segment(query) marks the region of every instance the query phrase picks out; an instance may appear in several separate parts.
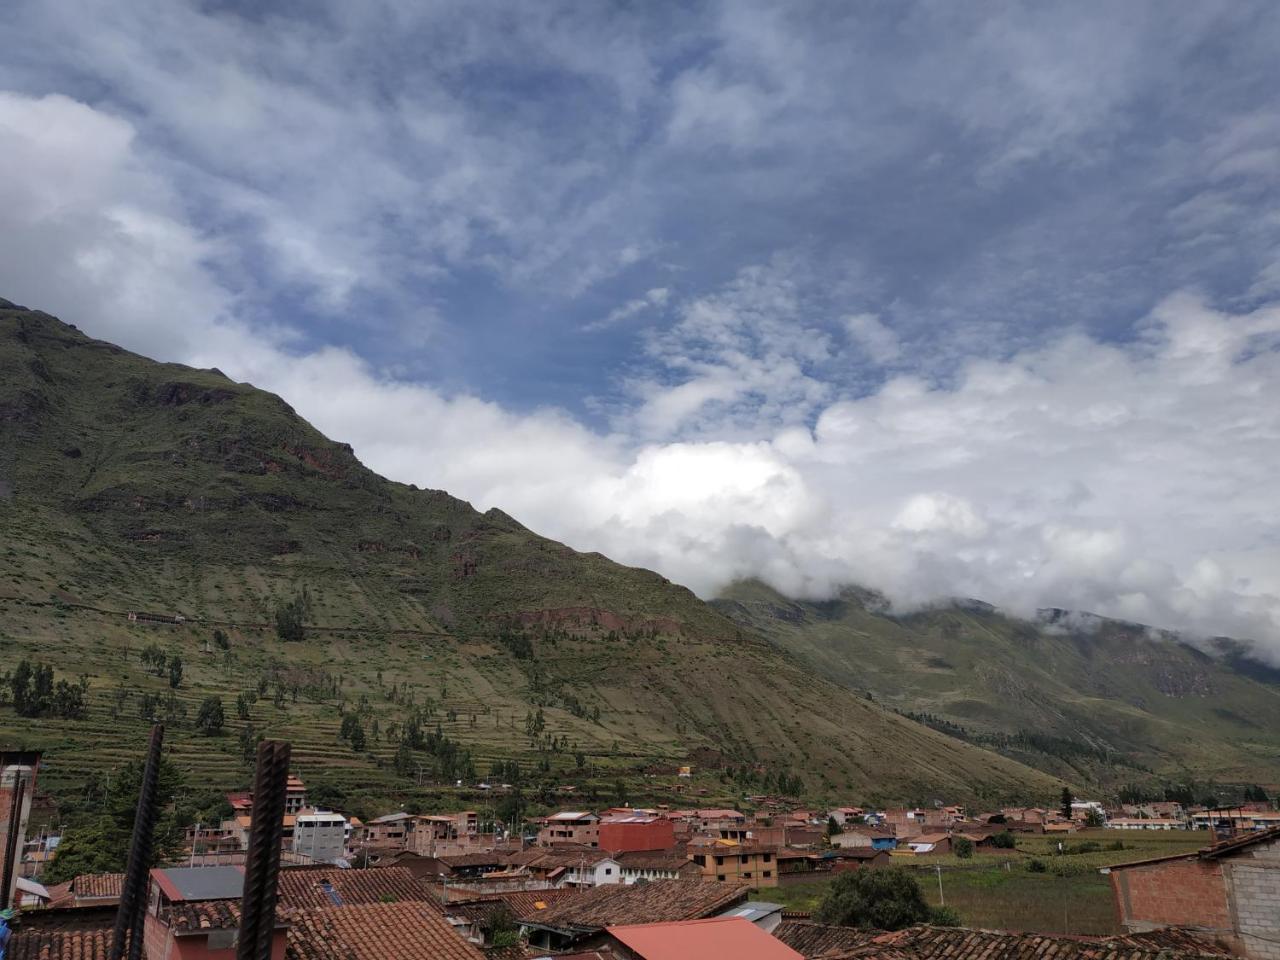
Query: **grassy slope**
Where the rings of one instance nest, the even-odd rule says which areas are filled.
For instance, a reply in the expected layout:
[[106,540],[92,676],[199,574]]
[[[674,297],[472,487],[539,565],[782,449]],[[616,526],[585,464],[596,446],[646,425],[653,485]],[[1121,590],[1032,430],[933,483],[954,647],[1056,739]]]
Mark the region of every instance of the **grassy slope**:
[[[904,720],[808,670],[663,578],[538,537],[498,511],[481,514],[448,494],[391,483],[362,467],[347,447],[326,440],[276,397],[212,372],[159,364],[94,340],[43,314],[0,308],[0,647],[11,664],[24,655],[50,660],[65,674],[88,674],[93,707],[87,721],[24,721],[0,709],[0,737],[49,750],[50,786],[65,790],[90,770],[137,751],[144,731],[132,703],[141,690],[165,691],[164,682],[143,674],[137,653],[156,641],[188,662],[182,689],[191,713],[209,692],[223,697],[232,730],[209,740],[182,728],[172,733],[175,755],[202,779],[218,784],[246,778],[236,751],[233,698],[275,664],[292,671],[323,670],[343,676],[342,696],[352,703],[367,695],[381,724],[403,720],[405,710],[384,695],[393,682],[441,704],[441,726],[476,752],[482,776],[491,757],[530,757],[522,721],[535,700],[546,704],[548,733],[566,736],[592,758],[580,775],[570,751],[552,756],[556,780],[627,778],[635,789],[661,795],[675,778],[644,775],[694,758],[710,796],[729,794],[711,772],[721,762],[755,761],[803,775],[811,790],[890,798],[1049,796],[1055,783],[1043,774]],[[338,704],[303,698],[278,709],[266,698],[253,707],[256,728],[295,740],[301,770],[362,794],[394,798],[410,789],[388,769],[391,746],[381,742],[359,757],[337,743]],[[276,604],[305,585],[313,599],[311,638],[303,644],[281,644],[265,627]],[[494,638],[500,625],[526,624],[537,654],[534,662],[516,660]],[[186,615],[181,627],[131,625],[122,614],[133,609]],[[231,655],[204,651],[214,619],[234,622]],[[599,724],[571,714],[565,695],[602,711]],[[107,706],[117,688],[134,696],[118,719]]]
[[715,604],[726,615],[814,665],[817,670],[857,690],[871,691],[880,703],[899,710],[934,714],[981,735],[1029,730],[1090,744],[1114,754],[1110,766],[1081,756],[1070,760],[1015,748],[1014,755],[1071,779],[1145,779],[1151,775],[1280,784],[1280,687],[1254,680],[1176,641],[1105,621],[1093,632],[1054,632],[983,609],[951,607],[895,618],[877,612],[873,599],[850,593],[841,600],[818,603],[794,602],[756,581],[733,585]]

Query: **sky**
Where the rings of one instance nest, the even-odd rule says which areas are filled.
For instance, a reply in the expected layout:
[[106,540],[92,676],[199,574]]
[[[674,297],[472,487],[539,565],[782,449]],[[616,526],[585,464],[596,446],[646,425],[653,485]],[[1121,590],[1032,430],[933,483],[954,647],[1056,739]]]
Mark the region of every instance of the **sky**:
[[756,576],[795,596],[824,597],[851,583],[882,590],[902,609],[950,597],[977,597],[1021,613],[1062,606],[1203,634],[1248,637],[1280,664],[1280,64],[1280,8],[1269,0],[1081,2],[506,3],[403,0],[284,2],[9,0],[0,9],[0,294],[154,358],[213,368],[272,391],[382,474],[504,510],[540,533],[658,571],[708,597],[736,578]]

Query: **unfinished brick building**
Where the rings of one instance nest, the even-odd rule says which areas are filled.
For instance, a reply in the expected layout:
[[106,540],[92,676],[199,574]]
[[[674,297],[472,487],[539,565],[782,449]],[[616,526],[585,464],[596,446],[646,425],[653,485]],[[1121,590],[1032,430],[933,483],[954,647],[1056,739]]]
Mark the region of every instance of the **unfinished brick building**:
[[1127,931],[1137,933],[1175,926],[1194,929],[1219,940],[1234,951],[1253,960],[1280,960],[1280,827],[1241,836],[1194,852],[1113,866],[1103,871],[1110,876],[1118,916]]

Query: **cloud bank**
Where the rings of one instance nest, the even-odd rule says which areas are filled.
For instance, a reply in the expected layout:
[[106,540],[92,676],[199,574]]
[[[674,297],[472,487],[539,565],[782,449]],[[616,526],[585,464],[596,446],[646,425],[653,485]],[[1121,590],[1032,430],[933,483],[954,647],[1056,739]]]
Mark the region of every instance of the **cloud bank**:
[[[1206,3],[1169,17],[1158,4],[1118,25],[1096,11],[1033,24],[1013,7],[965,21],[925,3],[883,23],[826,23],[761,7],[701,6],[679,30],[639,14],[592,17],[568,4],[512,21],[498,3],[461,19],[450,5],[376,4],[378,21],[340,4],[305,27],[268,17],[256,22],[217,5],[136,4],[107,15],[61,0],[11,7],[14,58],[0,68],[0,224],[0,295],[57,313],[90,333],[162,359],[212,367],[275,392],[380,473],[503,509],[539,532],[664,574],[708,597],[734,578],[758,576],[790,594],[824,597],[848,582],[878,588],[904,606],[969,595],[1024,613],[1051,604],[1198,632],[1254,638],[1280,664],[1280,203],[1280,125],[1265,82],[1279,30],[1266,5]],[[1143,103],[1168,90],[1178,136],[1146,125]],[[1237,69],[1222,77],[1198,59],[1211,39],[1231,48]],[[443,31],[451,40],[433,59],[399,47],[388,23],[413,44]],[[386,42],[385,73],[367,67]]]

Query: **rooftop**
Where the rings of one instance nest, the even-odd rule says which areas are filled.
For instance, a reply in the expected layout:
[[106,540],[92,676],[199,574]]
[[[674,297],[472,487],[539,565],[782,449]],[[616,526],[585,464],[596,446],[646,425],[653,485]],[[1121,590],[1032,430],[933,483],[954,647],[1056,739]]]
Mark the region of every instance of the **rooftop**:
[[370,903],[337,908],[299,910],[291,913],[286,960],[407,960],[420,957],[435,960],[484,960],[484,953],[457,934],[439,912],[424,903]]
[[596,931],[608,926],[653,922],[667,922],[705,918],[746,900],[747,885],[697,880],[653,880],[645,884],[597,886],[583,891],[579,895],[551,905],[544,911],[520,917],[521,922],[554,929],[587,932]]
[[153,869],[150,874],[171,901],[190,901],[228,899],[238,899],[242,896],[244,876],[242,866],[213,866],[212,867],[166,868]]
[[315,908],[386,902],[436,902],[425,883],[415,878],[407,867],[384,867],[359,869],[309,868],[280,870],[278,903],[291,908]]
[[691,921],[618,926],[608,927],[608,933],[644,960],[703,960],[710,957],[731,957],[735,960],[801,960],[802,955],[747,920],[737,917],[718,917]]
[[124,879],[124,873],[107,873],[103,874],[83,874],[74,878],[71,889],[76,896],[82,898],[120,898]]

